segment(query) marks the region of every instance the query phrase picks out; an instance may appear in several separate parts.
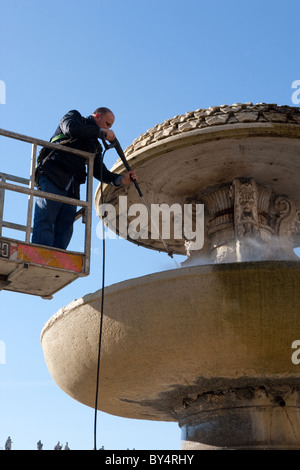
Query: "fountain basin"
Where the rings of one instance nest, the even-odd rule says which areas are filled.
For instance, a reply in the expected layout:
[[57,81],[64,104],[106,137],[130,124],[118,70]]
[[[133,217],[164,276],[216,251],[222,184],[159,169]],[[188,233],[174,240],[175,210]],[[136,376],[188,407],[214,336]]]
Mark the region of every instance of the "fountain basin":
[[[106,288],[105,293],[98,408],[105,412],[128,418],[169,421],[179,421],[186,416],[186,408],[205,393],[247,387],[300,386],[300,365],[294,364],[291,359],[293,353],[292,344],[298,337],[300,322],[300,261],[263,261],[189,267],[153,274],[119,283]],[[101,294],[100,290],[74,301],[56,313],[45,325],[41,334],[41,343],[48,368],[55,381],[69,396],[93,408],[95,399],[97,360]]]

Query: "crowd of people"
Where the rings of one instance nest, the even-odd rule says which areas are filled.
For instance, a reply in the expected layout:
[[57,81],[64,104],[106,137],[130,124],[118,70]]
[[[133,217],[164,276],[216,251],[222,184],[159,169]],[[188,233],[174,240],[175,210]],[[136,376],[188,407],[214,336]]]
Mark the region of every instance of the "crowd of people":
[[[67,441],[64,447],[59,441],[58,441],[56,445],[54,446],[53,450],[70,450],[68,443]],[[12,444],[13,442],[10,436],[9,435],[5,443],[5,447],[4,450],[12,450]],[[37,443],[37,450],[43,450],[43,445],[40,439]]]

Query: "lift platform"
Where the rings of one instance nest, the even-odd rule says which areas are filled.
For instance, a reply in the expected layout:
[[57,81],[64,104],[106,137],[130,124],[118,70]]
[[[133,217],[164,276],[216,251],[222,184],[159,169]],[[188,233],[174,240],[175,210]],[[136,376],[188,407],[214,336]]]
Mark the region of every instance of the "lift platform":
[[[67,148],[59,144],[53,144],[42,140],[0,129],[0,135],[32,144],[30,175],[29,179],[0,172],[0,291],[4,290],[39,296],[46,299],[51,299],[54,294],[80,277],[89,275],[90,269],[90,255],[91,233],[93,166],[94,155],[89,153],[69,148],[67,150],[86,159],[88,174],[86,196],[85,201],[55,195],[51,193],[46,193],[35,189],[35,169],[38,146],[59,149],[65,152]],[[85,224],[84,239],[84,252],[74,252],[30,243],[32,229],[31,225],[33,208],[33,198],[38,196],[71,204],[81,207],[77,214],[76,219],[82,218],[82,222]],[[13,191],[28,195],[27,222],[25,226],[4,220],[5,191]],[[2,228],[12,229],[25,232],[25,241],[7,237],[2,235]]]
[[66,251],[32,244],[6,238],[0,238],[0,290],[5,290],[22,293],[40,296],[46,299],[51,299],[55,293],[63,288],[81,276],[88,275],[84,272],[85,262],[85,256],[80,253]]

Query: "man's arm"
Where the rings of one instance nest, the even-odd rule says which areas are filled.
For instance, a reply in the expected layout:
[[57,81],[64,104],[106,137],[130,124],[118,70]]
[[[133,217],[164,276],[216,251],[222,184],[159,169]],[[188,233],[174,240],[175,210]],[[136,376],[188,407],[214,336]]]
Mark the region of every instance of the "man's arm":
[[69,137],[73,138],[82,139],[80,138],[87,139],[95,139],[99,138],[100,133],[100,129],[95,125],[86,123],[84,119],[80,113],[76,110],[72,110],[67,113],[63,117],[60,122],[60,126],[62,133]]
[[[115,186],[117,186],[121,185],[121,179],[122,179],[121,175],[119,175],[115,173],[109,171],[104,163],[102,163],[102,181],[107,184],[111,184]],[[94,176],[97,180],[101,181],[101,161],[102,157],[101,153],[97,153],[95,158],[94,161]]]
[[[103,182],[107,184],[111,184],[115,186],[119,186],[122,184],[131,184],[132,180],[137,180],[135,172],[131,170],[123,175],[120,175],[116,173],[109,171],[104,163],[102,163],[103,167],[102,168],[102,178]],[[95,157],[94,162],[94,177],[100,181],[101,181],[101,171],[102,151],[102,147],[100,143],[98,143],[98,150]]]

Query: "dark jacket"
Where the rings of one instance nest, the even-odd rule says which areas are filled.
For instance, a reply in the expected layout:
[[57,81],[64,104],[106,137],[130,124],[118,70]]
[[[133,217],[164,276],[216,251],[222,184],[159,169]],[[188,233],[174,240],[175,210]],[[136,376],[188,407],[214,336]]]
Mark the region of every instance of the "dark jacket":
[[[98,139],[100,131],[92,116],[85,118],[76,110],[73,110],[64,115],[51,139],[62,133],[71,141],[66,146],[96,154],[94,161],[94,177],[100,181],[101,175],[102,147]],[[60,188],[65,189],[71,183],[73,186],[73,193],[75,198],[79,198],[80,189],[80,184],[85,183],[86,177],[86,163],[84,158],[75,155],[67,152],[54,151],[41,167],[41,174],[45,174]],[[102,174],[104,183],[109,183],[115,185],[119,185],[120,175],[110,172],[103,162]],[[61,143],[66,138],[62,138],[55,143]]]

